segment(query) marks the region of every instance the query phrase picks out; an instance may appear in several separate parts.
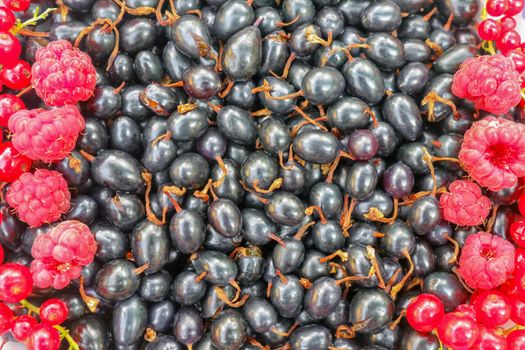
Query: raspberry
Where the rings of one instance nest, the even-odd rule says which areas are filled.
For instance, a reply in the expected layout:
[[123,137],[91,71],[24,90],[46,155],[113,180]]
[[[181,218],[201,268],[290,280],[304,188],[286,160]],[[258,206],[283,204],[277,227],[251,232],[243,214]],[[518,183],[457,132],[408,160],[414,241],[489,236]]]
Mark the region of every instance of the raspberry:
[[35,55],[36,60],[32,67],[32,83],[38,96],[43,99],[46,104],[50,106],[62,106],[66,104],[75,104],[80,101],[86,101],[92,96],[96,83],[96,72],[89,56],[78,49],[73,47],[68,41],[61,40],[49,43],[47,47],[39,49]]
[[12,183],[7,192],[6,196],[6,200],[9,205],[16,210],[20,219],[32,227],[36,227],[46,223],[50,223],[59,219],[61,215],[69,210],[71,197],[66,180],[63,177],[59,172],[45,169],[38,169],[33,173],[23,173],[17,180]]
[[41,160],[45,162],[51,162],[63,159],[74,149],[78,135],[84,128],[85,124],[84,120],[77,107],[72,105],[67,105],[62,107],[46,110],[42,109],[26,110],[19,111],[13,114],[9,120],[9,128],[12,133],[12,140],[13,144],[18,151],[33,160]]
[[525,134],[525,125],[517,123],[502,118],[489,117],[477,122],[465,133],[464,140],[459,153],[459,158],[464,168],[475,181],[492,191],[498,191],[505,188],[513,187],[517,182],[519,177],[525,176],[525,139],[521,136]]
[[471,235],[466,239],[459,262],[459,274],[472,289],[491,289],[497,287],[506,281],[512,275],[514,268],[514,259],[515,247],[509,242],[496,235],[481,231],[476,234]]
[[40,288],[46,288],[51,286],[55,289],[63,289],[69,284],[71,280],[79,277],[83,266],[90,264],[93,260],[97,249],[96,241],[88,226],[76,220],[69,220],[61,223],[49,230],[47,233],[37,236],[33,244],[31,253],[34,258],[31,264],[30,270],[33,275],[34,285]]
[[449,185],[449,192],[443,194],[440,199],[440,206],[441,204],[444,219],[452,223],[462,226],[473,226],[481,224],[488,215],[491,207],[491,203],[488,197],[483,195],[479,186],[473,182],[461,180],[456,180]]
[[516,70],[513,60],[500,54],[490,56],[482,56],[467,59],[461,66],[459,70],[455,73],[452,86],[452,91],[457,97],[467,99],[473,102],[476,108],[498,115],[506,113],[520,102],[521,97],[520,92],[521,80],[520,75]]

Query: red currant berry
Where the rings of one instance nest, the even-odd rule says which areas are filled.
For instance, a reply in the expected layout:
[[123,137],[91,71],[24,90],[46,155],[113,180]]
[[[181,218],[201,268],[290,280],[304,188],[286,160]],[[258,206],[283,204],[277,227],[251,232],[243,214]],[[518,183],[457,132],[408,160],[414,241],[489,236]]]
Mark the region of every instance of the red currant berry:
[[18,60],[12,65],[4,66],[0,74],[0,78],[5,86],[11,89],[16,90],[20,90],[25,88],[29,86],[31,82],[31,66],[26,62],[22,60]]
[[503,294],[510,296],[518,295],[521,292],[517,284],[517,280],[513,278],[509,279],[498,288]]
[[28,348],[31,350],[58,350],[60,345],[60,339],[59,332],[54,328],[48,325],[44,324],[37,324],[33,329],[28,338]]
[[0,245],[0,266],[3,262],[5,254],[4,256],[4,250],[1,244]]
[[509,231],[512,238],[517,245],[522,248],[525,248],[525,220],[519,220],[511,224]]
[[424,333],[429,332],[437,327],[441,322],[445,314],[444,307],[439,298],[431,294],[421,294],[413,299],[407,308],[406,317],[409,324],[416,330]]
[[479,334],[478,338],[476,342],[469,350],[506,350],[507,346],[507,343],[505,338],[501,336],[496,334],[491,330],[482,325],[479,325]]
[[525,53],[520,50],[522,49],[517,49],[507,52],[505,55],[513,60],[517,72],[522,73],[525,69]]
[[504,13],[508,16],[514,16],[518,14],[523,10],[524,6],[524,0],[508,0],[508,7],[506,12]]
[[51,325],[58,325],[64,322],[68,315],[68,309],[66,304],[62,300],[55,298],[51,298],[43,303],[40,308],[40,318],[42,322]]
[[14,25],[16,21],[16,19],[14,15],[11,10],[4,6],[0,6],[0,31],[7,31],[11,29]]
[[15,36],[8,32],[4,31],[0,31],[0,64],[4,65],[13,63],[20,57],[22,47],[19,41]]
[[498,17],[504,14],[508,9],[508,0],[488,0],[486,4],[486,7],[487,13],[494,17]]
[[490,290],[479,295],[474,302],[474,307],[476,310],[476,319],[482,323],[489,327],[495,327],[504,324],[510,318],[511,310],[510,304],[506,296],[502,293],[496,290]]
[[521,248],[517,248],[515,251],[515,266],[516,270],[521,269],[525,269],[525,249]]
[[1,300],[7,303],[16,303],[26,298],[31,294],[33,285],[32,276],[28,268],[24,265],[13,263],[7,263],[0,266],[0,300]]
[[500,24],[503,31],[514,30],[516,27],[516,22],[514,18],[512,17],[504,17],[500,20]]
[[0,127],[7,127],[10,116],[19,110],[26,109],[24,102],[18,97],[14,95],[8,94],[0,94]]
[[473,306],[469,304],[460,304],[454,311],[454,312],[463,314],[465,316],[470,318],[474,320],[476,320],[476,314],[475,310]]
[[16,12],[23,11],[27,10],[29,8],[30,4],[30,0],[5,0],[4,2],[7,7]]
[[511,317],[510,315],[511,320],[517,324],[521,325],[525,325],[525,296],[521,296],[517,295],[510,298],[509,297],[511,309]]
[[481,39],[490,41],[495,40],[499,37],[502,31],[502,26],[496,21],[492,19],[487,19],[482,21],[479,25],[478,30],[479,35]]
[[16,318],[12,325],[11,332],[15,340],[22,342],[25,341],[31,332],[32,328],[38,324],[38,321],[33,317],[27,315],[23,315]]
[[20,175],[30,170],[32,165],[32,160],[25,156],[21,154],[16,150],[11,142],[7,142],[0,144],[0,181],[9,183],[14,181],[18,179]]
[[6,305],[2,303],[0,303],[0,336],[4,334],[10,330],[13,320],[13,313],[11,309]]
[[438,334],[440,339],[445,346],[455,349],[468,349],[476,342],[479,332],[478,326],[474,320],[459,313],[452,312],[445,315],[442,322],[438,328]]
[[516,330],[507,335],[507,350],[521,350],[525,349],[525,330]]
[[521,215],[525,216],[525,195],[521,195],[518,200],[518,208],[521,214]]
[[515,49],[519,47],[521,43],[521,39],[520,34],[513,30],[511,30],[503,33],[502,34],[498,39],[496,43],[498,49],[502,51],[503,52],[507,52]]

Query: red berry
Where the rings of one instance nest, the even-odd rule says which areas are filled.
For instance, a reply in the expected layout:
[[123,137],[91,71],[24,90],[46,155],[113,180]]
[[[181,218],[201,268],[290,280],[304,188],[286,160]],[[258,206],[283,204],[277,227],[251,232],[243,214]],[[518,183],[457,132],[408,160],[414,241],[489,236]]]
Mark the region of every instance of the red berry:
[[521,350],[525,349],[525,330],[516,330],[507,335],[507,350]]
[[486,4],[486,7],[487,13],[494,17],[498,17],[504,14],[508,9],[508,0],[488,0]]
[[51,298],[44,302],[40,307],[40,318],[42,322],[51,325],[59,325],[64,322],[67,318],[68,314],[68,309],[66,304],[62,300],[55,298]]
[[502,26],[496,21],[492,19],[485,19],[479,24],[478,31],[480,38],[484,40],[490,40],[488,41],[496,40],[500,35],[502,31]]
[[1,244],[0,245],[0,266],[3,262],[5,254],[4,256],[4,250]]
[[14,181],[18,179],[20,175],[30,170],[32,165],[32,161],[28,158],[20,153],[16,150],[11,142],[7,142],[0,144],[0,181],[9,183]]
[[19,218],[31,227],[36,227],[46,223],[50,223],[58,220],[61,216],[69,210],[71,195],[69,191],[67,183],[60,172],[44,169],[38,169],[33,173],[24,173],[15,181],[11,185],[7,191],[6,196],[6,201],[17,213]]
[[506,12],[504,13],[508,16],[514,16],[518,14],[523,10],[524,6],[524,0],[507,0],[508,2],[508,7]]
[[407,308],[406,315],[407,320],[411,327],[420,332],[426,333],[436,328],[441,322],[445,314],[444,307],[439,298],[431,294],[420,294],[410,302]]
[[511,309],[511,317],[510,315],[511,320],[517,324],[521,325],[525,325],[525,296],[521,295],[522,296],[518,295],[510,297],[509,298]]
[[6,305],[2,303],[0,303],[0,336],[4,334],[10,330],[13,320],[13,313],[11,309]]
[[482,323],[489,327],[495,327],[504,324],[510,318],[511,310],[510,304],[506,296],[501,292],[494,290],[490,290],[479,295],[474,302],[474,307],[476,310],[476,320]]
[[481,224],[488,217],[492,205],[488,197],[483,195],[480,186],[473,182],[462,180],[456,180],[450,184],[449,191],[442,194],[440,198],[440,204],[444,219],[460,226],[475,226]]
[[518,283],[516,279],[514,278],[510,278],[504,283],[500,286],[498,288],[501,292],[510,297],[516,295],[517,295],[521,292],[517,284]]
[[523,269],[525,269],[525,249],[521,248],[517,248],[515,252],[515,266],[516,270]]
[[41,160],[45,162],[51,162],[63,159],[74,149],[78,136],[84,128],[85,124],[84,119],[75,105],[67,105],[66,106],[55,108],[48,110],[41,109],[25,110],[18,111],[12,115],[9,121],[8,126],[11,131],[13,145],[23,154],[29,158],[35,160]]
[[72,46],[68,41],[61,40],[51,42],[45,47],[39,49],[36,54],[36,60],[32,67],[32,83],[38,96],[49,106],[62,106],[66,104],[75,104],[80,101],[85,101],[91,97],[95,88],[96,82],[96,72],[90,58],[87,54]]
[[16,303],[28,297],[32,293],[33,282],[31,274],[29,270],[26,266],[14,263],[7,263],[0,266],[0,300],[1,300],[7,303]]
[[26,108],[22,100],[18,97],[14,95],[8,94],[0,94],[0,127],[7,127],[9,119],[11,115],[18,111]]
[[460,313],[467,317],[472,318],[470,319],[476,320],[476,314],[475,310],[473,306],[469,304],[461,304],[453,311],[459,313]]
[[12,325],[11,333],[16,340],[21,342],[25,341],[31,332],[33,327],[35,327],[39,322],[33,317],[27,315],[23,315],[16,318]]
[[503,32],[501,36],[497,39],[496,44],[499,50],[503,52],[505,52],[513,50],[520,47],[521,42],[521,38],[519,34],[519,33],[514,30],[508,30],[510,31]]
[[520,196],[518,200],[518,208],[520,212],[521,215],[525,216],[525,194],[524,194]]
[[500,24],[503,31],[514,30],[516,27],[516,22],[514,18],[512,17],[510,17],[506,16],[508,17],[504,17],[500,20]]
[[15,62],[19,57],[21,53],[22,48],[20,42],[15,36],[8,32],[4,31],[0,31],[0,64],[2,65],[11,64]]
[[445,346],[455,349],[467,349],[474,344],[478,337],[479,331],[476,322],[470,318],[458,313],[453,312],[445,315],[442,322],[438,328],[438,334],[440,339]]
[[522,248],[525,248],[525,220],[519,220],[511,224],[509,231],[512,238],[517,245]]
[[30,5],[30,0],[4,0],[5,5],[15,12],[24,11],[28,9]]
[[58,350],[60,345],[60,336],[58,331],[54,328],[48,325],[44,324],[37,324],[33,329],[28,338],[28,346],[29,350]]
[[476,342],[469,350],[507,350],[507,343],[505,338],[499,335],[495,334],[493,330],[489,329],[482,325],[479,325],[479,334],[478,338]]
[[515,68],[517,72],[522,73],[525,71],[525,54],[521,49],[517,49],[505,53],[506,57],[508,57],[512,59],[515,65]]
[[523,295],[525,295],[525,269],[521,268],[520,269],[516,269],[514,275],[515,285],[517,289],[517,293],[515,294],[519,294],[524,293]]
[[0,78],[5,86],[11,89],[16,90],[20,90],[25,88],[29,86],[31,82],[31,66],[26,62],[22,60],[18,60],[12,65],[4,66],[0,74]]
[[12,11],[6,7],[4,6],[0,6],[0,31],[7,31],[11,29],[14,25],[16,21],[16,19]]

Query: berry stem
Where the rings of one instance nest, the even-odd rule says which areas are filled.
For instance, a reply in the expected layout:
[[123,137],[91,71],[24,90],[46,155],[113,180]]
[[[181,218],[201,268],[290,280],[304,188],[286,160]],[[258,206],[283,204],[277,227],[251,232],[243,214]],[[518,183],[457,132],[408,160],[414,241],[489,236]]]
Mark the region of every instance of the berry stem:
[[23,28],[28,26],[37,25],[38,20],[43,20],[47,18],[48,15],[57,9],[58,8],[50,8],[46,9],[43,13],[39,14],[39,8],[37,7],[33,16],[33,17],[23,22],[19,21],[18,19],[14,29],[12,29],[12,33],[15,35],[20,32]]

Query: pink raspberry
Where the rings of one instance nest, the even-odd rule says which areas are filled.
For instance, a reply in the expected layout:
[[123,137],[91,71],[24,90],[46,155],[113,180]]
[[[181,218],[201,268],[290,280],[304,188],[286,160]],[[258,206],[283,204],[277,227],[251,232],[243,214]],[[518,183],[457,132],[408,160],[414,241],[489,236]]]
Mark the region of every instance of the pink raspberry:
[[85,101],[91,97],[95,88],[96,82],[96,72],[90,57],[86,54],[78,49],[73,47],[68,41],[61,40],[49,43],[46,47],[39,49],[36,54],[36,60],[32,67],[32,84],[38,96],[49,106],[62,106],[66,104],[75,104],[80,101]]
[[514,260],[515,248],[510,242],[498,236],[485,232],[481,231],[476,234],[471,235],[467,238],[463,247],[459,263],[459,274],[464,279],[468,286],[474,289],[491,289],[497,287],[506,281],[512,274],[514,270]]
[[50,223],[59,219],[61,215],[69,210],[71,196],[69,191],[67,182],[59,172],[45,169],[38,169],[33,173],[23,173],[17,180],[12,183],[7,191],[6,200],[9,205],[16,210],[19,218],[31,227],[36,227],[46,223]]
[[452,91],[457,97],[467,99],[473,102],[476,108],[498,115],[506,113],[511,108],[517,105],[521,99],[520,91],[521,81],[520,75],[516,70],[513,60],[500,54],[489,56],[481,56],[467,59],[461,66],[459,70],[455,73],[452,86]]
[[465,134],[461,149],[459,153],[459,158],[463,167],[476,182],[492,191],[497,191],[514,186],[517,182],[519,177],[525,176],[525,134],[525,125],[517,123],[502,118],[488,117],[475,123]]
[[449,191],[441,195],[440,199],[440,203],[442,210],[444,219],[452,223],[462,226],[475,226],[481,224],[488,215],[491,207],[491,203],[488,197],[483,195],[479,186],[475,183],[469,181],[457,180],[450,184]]
[[62,289],[68,286],[71,280],[79,277],[83,266],[90,264],[93,260],[97,249],[97,245],[93,235],[87,225],[75,220],[67,220],[50,229],[47,233],[37,236],[33,244],[31,253],[34,259],[31,264],[30,270],[33,275],[34,285],[40,288],[46,288],[51,286],[55,289]]
[[41,109],[25,110],[19,111],[12,115],[9,121],[9,128],[12,133],[12,140],[13,144],[18,151],[33,160],[41,160],[48,163],[65,158],[74,148],[79,134],[85,127],[85,122],[77,107],[73,105],[64,106],[48,110]]

